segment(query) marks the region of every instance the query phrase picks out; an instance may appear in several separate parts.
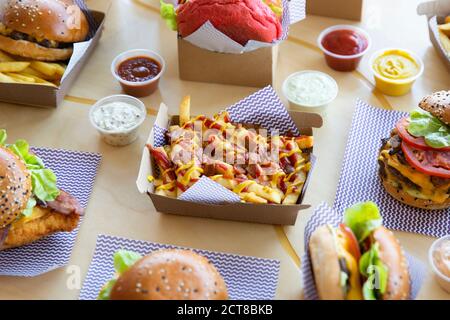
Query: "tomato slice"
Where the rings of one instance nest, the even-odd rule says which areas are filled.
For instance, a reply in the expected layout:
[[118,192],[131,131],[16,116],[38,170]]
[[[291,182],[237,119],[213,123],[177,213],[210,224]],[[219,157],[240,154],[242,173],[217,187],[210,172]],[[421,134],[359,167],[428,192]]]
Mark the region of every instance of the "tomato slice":
[[355,257],[356,261],[358,262],[361,256],[359,245],[357,240],[354,234],[350,228],[346,225],[342,223],[338,226],[347,239],[348,247],[347,249],[353,257]]
[[425,150],[418,149],[411,146],[404,142],[402,142],[401,145],[402,150],[405,155],[406,159],[410,165],[419,171],[428,175],[440,177],[450,179],[450,153],[449,151]]
[[407,118],[403,118],[397,122],[396,127],[398,131],[398,133],[402,140],[406,142],[411,146],[418,149],[427,150],[429,150],[450,151],[450,147],[436,148],[434,148],[426,144],[425,139],[422,137],[416,137],[410,134],[407,130],[407,128],[409,124],[409,119]]

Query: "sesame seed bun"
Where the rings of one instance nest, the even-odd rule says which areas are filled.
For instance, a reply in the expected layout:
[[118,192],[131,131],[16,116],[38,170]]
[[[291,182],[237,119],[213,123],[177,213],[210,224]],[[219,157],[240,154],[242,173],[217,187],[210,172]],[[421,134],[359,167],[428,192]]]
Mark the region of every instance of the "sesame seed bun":
[[410,279],[408,265],[406,258],[397,238],[396,238],[392,232],[383,227],[379,227],[373,232],[372,236],[375,242],[379,243],[379,248],[380,258],[388,269],[388,278],[387,289],[382,298],[384,300],[405,300],[409,298],[410,294]]
[[6,148],[0,147],[0,228],[4,228],[13,222],[22,212],[26,207],[28,201],[31,195],[31,176],[27,169],[25,164],[13,153]]
[[318,294],[321,300],[344,300],[345,298],[344,292],[340,285],[340,276],[341,270],[339,264],[339,257],[334,242],[333,236],[327,226],[324,225],[319,227],[312,233],[309,244],[310,253],[314,276],[315,281]]
[[419,103],[419,107],[429,112],[447,125],[450,125],[450,91],[439,91],[427,96]]
[[204,257],[188,250],[171,249],[156,251],[144,257],[119,277],[116,282],[111,292],[110,296],[111,300],[221,300],[228,299],[228,295],[226,285],[223,279],[215,267]]
[[33,42],[22,40],[16,40],[0,35],[0,49],[13,55],[43,61],[59,61],[66,60],[70,58],[73,52],[73,48],[66,48],[62,49],[50,48],[45,47]]
[[[71,0],[42,0],[38,1],[30,0],[4,0],[0,8],[0,22],[5,26],[11,30],[25,34],[40,40],[44,40],[55,41],[63,43],[71,43],[84,41],[88,35],[89,27],[86,17],[79,7]],[[5,51],[11,54],[39,60],[55,61],[68,59],[72,53],[72,49],[68,49],[48,48],[27,40],[16,40],[3,36],[0,39],[0,49]],[[8,42],[5,38],[12,40]],[[72,8],[79,9],[74,11]]]

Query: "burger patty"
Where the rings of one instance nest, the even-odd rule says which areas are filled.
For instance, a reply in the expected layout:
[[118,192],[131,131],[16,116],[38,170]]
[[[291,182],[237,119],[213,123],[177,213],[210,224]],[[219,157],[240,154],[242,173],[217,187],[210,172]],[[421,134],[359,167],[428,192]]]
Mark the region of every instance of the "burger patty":
[[0,34],[4,36],[8,37],[14,40],[23,40],[35,43],[41,46],[52,49],[63,49],[72,47],[74,45],[71,43],[67,43],[44,39],[40,40],[30,35],[20,32],[12,30],[6,27],[2,24],[0,22]]
[[350,289],[350,277],[351,275],[349,269],[348,271],[347,262],[344,257],[343,259],[341,256],[338,261],[341,272],[345,273],[347,276],[347,277],[344,288],[346,296]]
[[[388,149],[391,156],[396,155],[400,163],[406,166],[410,166],[406,159],[404,154],[401,148],[402,138],[398,135],[398,131],[395,128],[391,133],[390,137],[386,139],[382,139],[382,146],[380,149],[380,151]],[[387,176],[386,169],[397,179],[402,182],[409,187],[416,190],[420,190],[422,188],[416,184],[406,177],[401,174],[400,172],[383,161],[379,159],[379,172],[382,177],[386,178]],[[438,188],[447,184],[450,183],[450,179],[434,176],[430,176],[430,180],[433,185]],[[450,194],[450,187],[447,193]]]

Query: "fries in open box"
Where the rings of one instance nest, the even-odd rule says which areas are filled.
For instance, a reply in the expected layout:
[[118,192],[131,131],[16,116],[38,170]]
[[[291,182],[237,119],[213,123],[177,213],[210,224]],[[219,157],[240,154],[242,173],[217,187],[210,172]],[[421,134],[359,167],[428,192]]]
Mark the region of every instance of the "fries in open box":
[[282,204],[289,205],[296,204],[301,193],[308,173],[311,167],[310,160],[310,155],[313,145],[313,136],[301,136],[295,137],[275,135],[268,136],[248,126],[231,122],[227,112],[223,112],[211,118],[202,115],[192,118],[189,113],[190,99],[186,96],[180,107],[180,124],[170,126],[167,133],[168,144],[163,147],[155,147],[148,145],[150,153],[160,173],[156,179],[151,177],[155,187],[156,194],[172,197],[179,197],[204,175],[235,193],[245,202],[264,204]]

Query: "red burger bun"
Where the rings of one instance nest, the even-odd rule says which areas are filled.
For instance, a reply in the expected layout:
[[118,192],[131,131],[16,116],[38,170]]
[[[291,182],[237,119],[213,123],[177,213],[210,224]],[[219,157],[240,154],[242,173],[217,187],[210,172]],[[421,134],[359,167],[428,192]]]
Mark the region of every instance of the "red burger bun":
[[270,43],[280,38],[282,33],[282,28],[280,20],[272,10],[261,0],[190,0],[178,8],[177,13],[178,32],[182,37],[186,37],[199,29],[205,22],[210,21],[214,27],[241,45],[245,45],[249,40],[253,40]]

